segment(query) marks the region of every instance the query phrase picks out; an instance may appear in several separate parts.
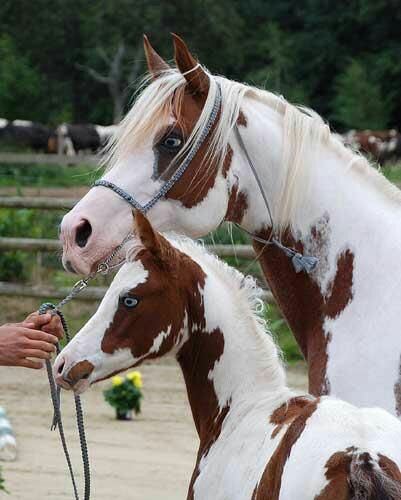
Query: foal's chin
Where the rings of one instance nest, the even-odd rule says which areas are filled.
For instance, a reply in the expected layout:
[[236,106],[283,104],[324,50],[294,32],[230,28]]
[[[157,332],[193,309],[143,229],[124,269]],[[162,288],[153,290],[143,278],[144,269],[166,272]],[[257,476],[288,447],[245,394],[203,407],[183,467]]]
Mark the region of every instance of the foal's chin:
[[84,379],[79,381],[73,385],[72,385],[68,382],[65,380],[61,380],[59,379],[55,381],[59,387],[65,390],[74,392],[74,394],[79,395],[86,391],[91,385],[93,383],[86,379]]

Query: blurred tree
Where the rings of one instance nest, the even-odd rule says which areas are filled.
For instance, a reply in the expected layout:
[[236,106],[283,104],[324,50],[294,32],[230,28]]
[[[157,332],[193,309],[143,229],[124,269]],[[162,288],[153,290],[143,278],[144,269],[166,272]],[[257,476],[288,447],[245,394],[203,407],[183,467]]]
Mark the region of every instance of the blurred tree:
[[263,87],[270,91],[283,95],[288,100],[292,102],[306,104],[309,98],[307,90],[296,78],[296,61],[293,57],[294,47],[294,40],[280,28],[277,23],[270,22],[263,27],[264,34],[259,43],[259,47],[260,53],[264,55],[260,60],[260,67],[256,70],[249,72],[244,79],[249,82]]
[[[40,93],[40,76],[36,70],[32,66],[27,57],[24,57],[17,53],[14,43],[8,36],[4,35],[0,40],[0,114],[8,119],[16,119],[20,118],[29,119],[34,119],[38,110],[36,103]],[[34,104],[27,109],[26,102]]]
[[[128,96],[135,87],[136,74],[144,71],[144,57],[140,48],[142,33],[147,33],[156,49],[167,59],[172,60],[171,30],[184,37],[191,49],[210,70],[238,80],[250,80],[282,94],[290,100],[309,104],[324,116],[336,116],[335,125],[346,126],[344,121],[337,121],[334,96],[338,94],[338,77],[346,72],[350,58],[374,70],[374,84],[380,83],[380,94],[391,101],[387,125],[401,127],[401,38],[399,34],[401,15],[399,0],[339,0],[334,4],[327,0],[246,0],[176,0],[172,2],[157,0],[51,0],[1,0],[0,5],[0,24],[3,32],[13,43],[16,55],[40,76],[39,95],[26,94],[25,107],[31,117],[39,121],[56,123],[61,120],[86,121],[109,123],[115,113],[110,95],[110,86],[95,80],[88,70],[82,71],[84,65],[103,77],[110,76],[110,61],[118,52],[118,46],[124,45],[124,56],[121,61],[119,84],[120,91]],[[138,70],[129,76],[135,66]],[[0,107],[0,116],[5,113]]]
[[372,74],[362,62],[355,60],[351,60],[343,73],[338,76],[335,83],[336,94],[333,100],[333,118],[337,120],[340,124],[348,128],[363,129],[384,129],[388,124],[391,107],[391,99],[384,96],[379,84],[373,81],[371,74]]

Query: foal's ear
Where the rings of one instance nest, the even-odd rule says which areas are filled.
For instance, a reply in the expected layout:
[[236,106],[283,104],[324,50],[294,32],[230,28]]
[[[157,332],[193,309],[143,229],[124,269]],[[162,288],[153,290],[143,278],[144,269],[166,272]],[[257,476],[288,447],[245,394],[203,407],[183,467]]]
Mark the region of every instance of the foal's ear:
[[208,74],[205,72],[201,66],[194,69],[197,66],[198,62],[192,55],[183,40],[176,34],[172,33],[175,52],[175,61],[178,68],[185,78],[187,80],[189,88],[195,93],[208,93],[210,83]]
[[161,56],[159,56],[150,43],[148,38],[144,33],[143,37],[144,41],[144,50],[146,58],[148,68],[149,72],[153,77],[153,79],[157,79],[163,71],[171,69],[170,67],[164,60]]
[[160,243],[158,236],[156,232],[153,228],[146,216],[139,210],[133,210],[134,222],[134,229],[136,234],[145,248],[149,250],[153,253],[159,253]]

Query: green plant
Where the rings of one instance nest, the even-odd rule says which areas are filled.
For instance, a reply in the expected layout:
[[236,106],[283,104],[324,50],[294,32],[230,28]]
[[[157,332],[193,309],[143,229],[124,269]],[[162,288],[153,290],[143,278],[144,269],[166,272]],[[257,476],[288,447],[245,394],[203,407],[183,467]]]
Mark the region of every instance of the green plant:
[[136,414],[140,413],[141,407],[141,400],[143,396],[141,391],[142,383],[142,379],[139,371],[131,372],[125,377],[116,376],[112,378],[112,387],[104,391],[105,400],[118,411],[127,411],[134,410]]
[[2,475],[2,471],[0,466],[0,491],[8,492],[7,491],[5,487],[5,481]]

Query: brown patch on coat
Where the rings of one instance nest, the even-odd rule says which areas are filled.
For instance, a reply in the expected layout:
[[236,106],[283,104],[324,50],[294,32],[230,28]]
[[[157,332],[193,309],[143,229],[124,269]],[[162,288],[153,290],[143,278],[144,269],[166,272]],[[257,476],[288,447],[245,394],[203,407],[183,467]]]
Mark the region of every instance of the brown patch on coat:
[[228,145],[226,155],[224,159],[222,171],[222,174],[224,178],[227,178],[228,173],[231,166],[233,155],[233,151],[230,145]]
[[291,453],[292,448],[299,438],[304,430],[307,422],[310,417],[315,411],[319,403],[319,398],[308,402],[301,410],[296,418],[292,422],[287,429],[275,451],[271,457],[264,471],[257,488],[256,499],[261,500],[278,500],[280,495],[281,483],[283,471],[286,463]]
[[194,500],[194,485],[198,477],[200,472],[199,467],[201,459],[206,456],[210,449],[213,443],[217,441],[221,431],[222,424],[229,411],[229,405],[226,405],[221,411],[213,423],[208,434],[209,436],[203,441],[201,440],[197,455],[195,467],[191,477],[190,483],[188,489],[187,500]]
[[[192,208],[204,200],[209,192],[214,186],[218,170],[218,163],[205,160],[216,125],[219,119],[219,114],[208,135],[202,144],[188,167],[177,183],[172,187],[166,195],[167,198],[178,200],[187,208]],[[208,94],[202,93],[194,94],[187,85],[181,102],[176,102],[174,114],[177,120],[176,127],[180,129],[184,138],[188,138],[192,131],[200,116]]]
[[[334,318],[340,314],[352,300],[353,296],[352,292],[354,256],[350,249],[345,249],[338,257],[336,271],[327,295],[323,295],[313,276],[304,272],[296,273],[290,259],[278,248],[272,245],[266,246],[254,240],[253,245],[257,254],[260,255],[260,262],[273,294],[279,306],[292,330],[304,356],[308,363],[309,390],[313,395],[317,396],[329,393],[329,383],[326,376],[327,356],[327,345],[330,340],[330,332],[326,335],[323,327],[325,318]],[[302,253],[304,249],[302,242],[295,240],[289,232],[285,232],[282,238],[284,244]],[[321,238],[320,229],[312,228],[308,239],[314,240]],[[259,232],[258,235],[266,239],[271,234],[269,230]]]
[[399,483],[400,488],[401,486],[401,473],[400,469],[396,463],[388,457],[379,453],[378,454],[378,464],[381,469],[386,476]]
[[351,447],[344,451],[340,451],[333,454],[326,463],[326,471],[325,475],[328,483],[320,493],[315,498],[315,500],[351,500],[351,492],[349,478],[352,459],[352,453],[357,450]]
[[276,426],[272,433],[271,438],[274,439],[284,426],[289,424],[298,417],[305,407],[306,406],[311,403],[311,398],[308,399],[302,396],[291,399],[287,402],[282,405],[274,411],[271,415],[270,419],[270,423],[275,424]]
[[73,386],[79,381],[84,378],[86,378],[91,374],[94,369],[94,365],[86,360],[84,360],[77,363],[71,368],[66,376],[67,381]]
[[387,457],[379,453],[377,464],[387,479],[387,481],[381,476],[370,453],[366,452],[359,452],[355,447],[351,446],[344,451],[340,451],[333,454],[326,463],[326,471],[325,476],[329,483],[323,489],[315,498],[315,500],[350,500],[353,498],[386,498],[393,500],[400,498],[401,488],[401,473],[397,464]]
[[247,120],[242,110],[240,110],[239,113],[237,120],[237,125],[240,126],[247,127]]
[[238,184],[236,183],[231,189],[228,202],[227,211],[225,216],[225,220],[236,223],[241,223],[243,219],[245,213],[248,208],[248,200],[246,194],[238,190]]

